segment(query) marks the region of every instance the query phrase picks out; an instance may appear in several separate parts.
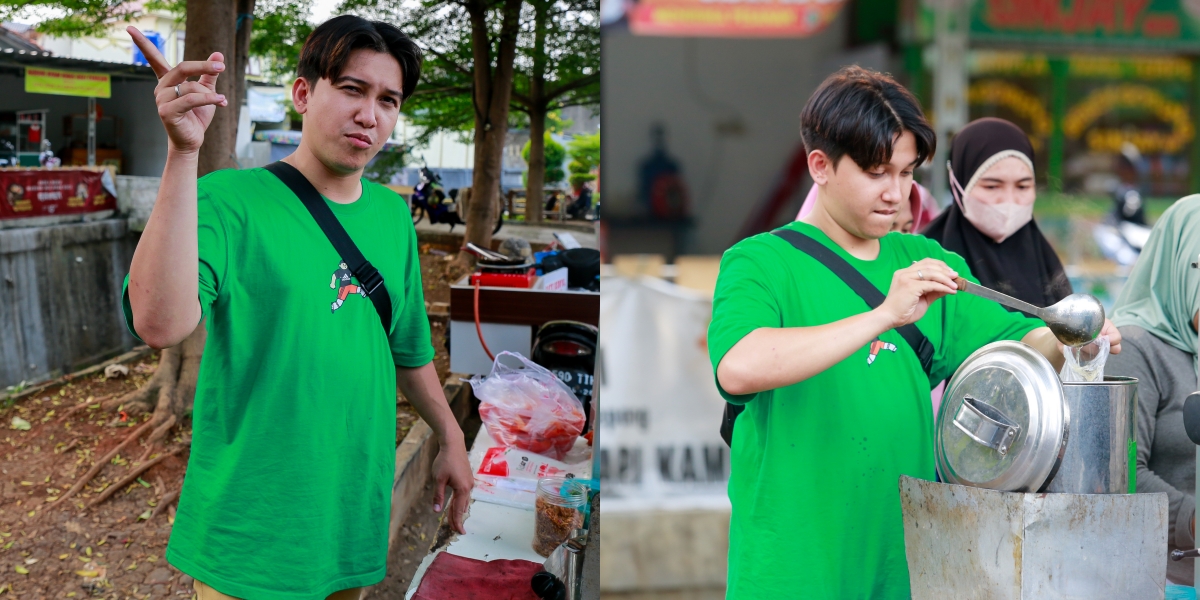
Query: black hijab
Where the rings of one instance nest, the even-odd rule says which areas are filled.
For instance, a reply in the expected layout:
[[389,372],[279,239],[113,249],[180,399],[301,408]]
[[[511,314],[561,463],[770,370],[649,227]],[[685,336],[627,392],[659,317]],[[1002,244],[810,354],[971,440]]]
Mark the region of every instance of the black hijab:
[[[957,203],[953,202],[922,231],[923,235],[937,241],[946,249],[962,255],[972,273],[983,285],[1040,307],[1052,305],[1073,292],[1058,256],[1033,220],[1000,243],[983,234],[967,219]],[[999,152],[1017,150],[1033,161],[1034,152],[1027,135],[1011,122],[996,118],[983,118],[971,122],[956,135],[952,142],[950,164],[955,177],[961,185],[966,186],[982,165]]]

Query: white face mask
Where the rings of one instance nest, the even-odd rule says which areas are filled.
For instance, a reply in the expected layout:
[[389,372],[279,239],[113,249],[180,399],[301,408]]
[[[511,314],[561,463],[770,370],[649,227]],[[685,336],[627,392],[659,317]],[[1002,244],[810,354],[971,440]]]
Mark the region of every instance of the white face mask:
[[998,204],[987,204],[967,194],[957,180],[948,160],[947,165],[951,186],[955,200],[959,205],[965,216],[976,228],[997,243],[1001,243],[1032,220],[1033,212],[1033,204],[1023,205],[1013,202],[1005,202]]

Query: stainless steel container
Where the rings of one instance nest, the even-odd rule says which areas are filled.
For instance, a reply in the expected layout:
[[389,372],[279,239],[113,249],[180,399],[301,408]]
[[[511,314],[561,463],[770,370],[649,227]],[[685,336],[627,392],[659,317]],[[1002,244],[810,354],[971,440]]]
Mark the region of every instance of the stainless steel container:
[[1134,456],[1136,392],[1136,379],[1111,377],[1096,383],[1061,383],[1055,369],[1040,353],[1020,342],[1005,341],[990,344],[971,354],[950,380],[938,416],[936,436],[937,467],[943,482],[1013,492],[1060,492],[1082,494],[1132,493],[1134,489]]
[[1066,494],[1012,493],[931,482],[900,476],[899,487],[912,599],[917,600],[969,599],[976,600],[1162,600],[1166,583],[1168,504],[1166,494]]
[[1125,377],[1105,377],[1103,382],[1089,383],[1062,383],[1070,420],[1070,430],[1066,450],[1057,472],[1045,487],[1045,491],[1085,494],[1135,493],[1137,379]]

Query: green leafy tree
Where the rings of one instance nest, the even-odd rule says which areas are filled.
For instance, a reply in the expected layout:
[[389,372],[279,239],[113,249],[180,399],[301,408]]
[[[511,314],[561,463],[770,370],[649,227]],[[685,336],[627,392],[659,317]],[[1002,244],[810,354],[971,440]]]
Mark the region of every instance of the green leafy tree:
[[109,30],[112,23],[127,22],[139,16],[143,11],[135,5],[124,0],[0,0],[0,21],[27,20],[47,9],[58,12],[65,12],[63,16],[46,19],[38,23],[36,29],[41,33],[58,37],[82,37],[103,35]]
[[[426,57],[421,86],[406,104],[405,113],[420,127],[457,131],[472,131],[475,150],[471,199],[467,206],[465,241],[486,247],[490,244],[493,226],[498,215],[504,145],[509,125],[515,63],[521,20],[522,0],[346,0],[339,9],[399,24],[421,47]],[[474,259],[469,253],[460,252],[460,262],[469,263]]]
[[596,175],[591,172],[600,165],[600,133],[576,136],[568,145],[571,161],[568,166],[570,173],[569,182],[573,189],[578,191],[585,183],[596,180]]
[[[528,160],[530,181],[538,181],[540,172],[556,167],[542,146],[548,116],[556,111],[572,106],[598,106],[600,89],[600,39],[598,18],[599,0],[528,0],[523,21],[519,66],[514,83],[513,107],[528,116],[531,146]],[[545,190],[540,186],[528,186],[527,190],[526,221],[541,222]]]
[[262,60],[265,76],[269,81],[282,85],[289,85],[295,80],[300,52],[305,41],[315,27],[307,20],[311,13],[312,0],[258,0],[254,13],[254,26],[249,49],[250,54]]
[[[547,166],[544,170],[543,184],[548,186],[564,181],[566,174],[562,167],[567,155],[567,150],[559,143],[553,139],[548,131],[544,136],[543,142],[545,161]],[[527,163],[530,159],[532,139],[525,144],[522,150],[522,157]],[[525,186],[529,187],[530,174],[528,170],[524,176]]]
[[381,151],[376,157],[364,170],[364,177],[371,181],[385,185],[390,184],[394,176],[402,171],[411,159],[406,151]]

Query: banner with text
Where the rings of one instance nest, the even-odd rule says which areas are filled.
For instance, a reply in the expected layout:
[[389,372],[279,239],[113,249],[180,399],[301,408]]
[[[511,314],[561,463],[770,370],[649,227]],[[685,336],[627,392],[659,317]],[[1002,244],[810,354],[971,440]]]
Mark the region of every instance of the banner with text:
[[27,67],[25,71],[25,92],[30,93],[76,96],[99,98],[111,98],[111,79],[109,74],[68,71],[44,68]]
[[822,31],[836,17],[845,0],[801,0],[797,1],[775,0],[751,1],[720,0],[643,0],[632,5],[627,12],[630,29],[635,33],[644,35],[732,37],[805,37]]
[[94,212],[116,208],[115,188],[108,171],[97,171],[74,169],[54,169],[50,170],[0,170],[0,188],[4,199],[0,204],[0,219],[6,219]]
[[603,367],[600,379],[601,397],[598,428],[602,490],[606,497],[638,499],[652,503],[684,496],[725,497],[729,470],[729,449],[718,435],[725,404],[716,388],[707,352],[706,333],[712,310],[712,298],[659,279],[607,277],[602,281],[600,355]]

